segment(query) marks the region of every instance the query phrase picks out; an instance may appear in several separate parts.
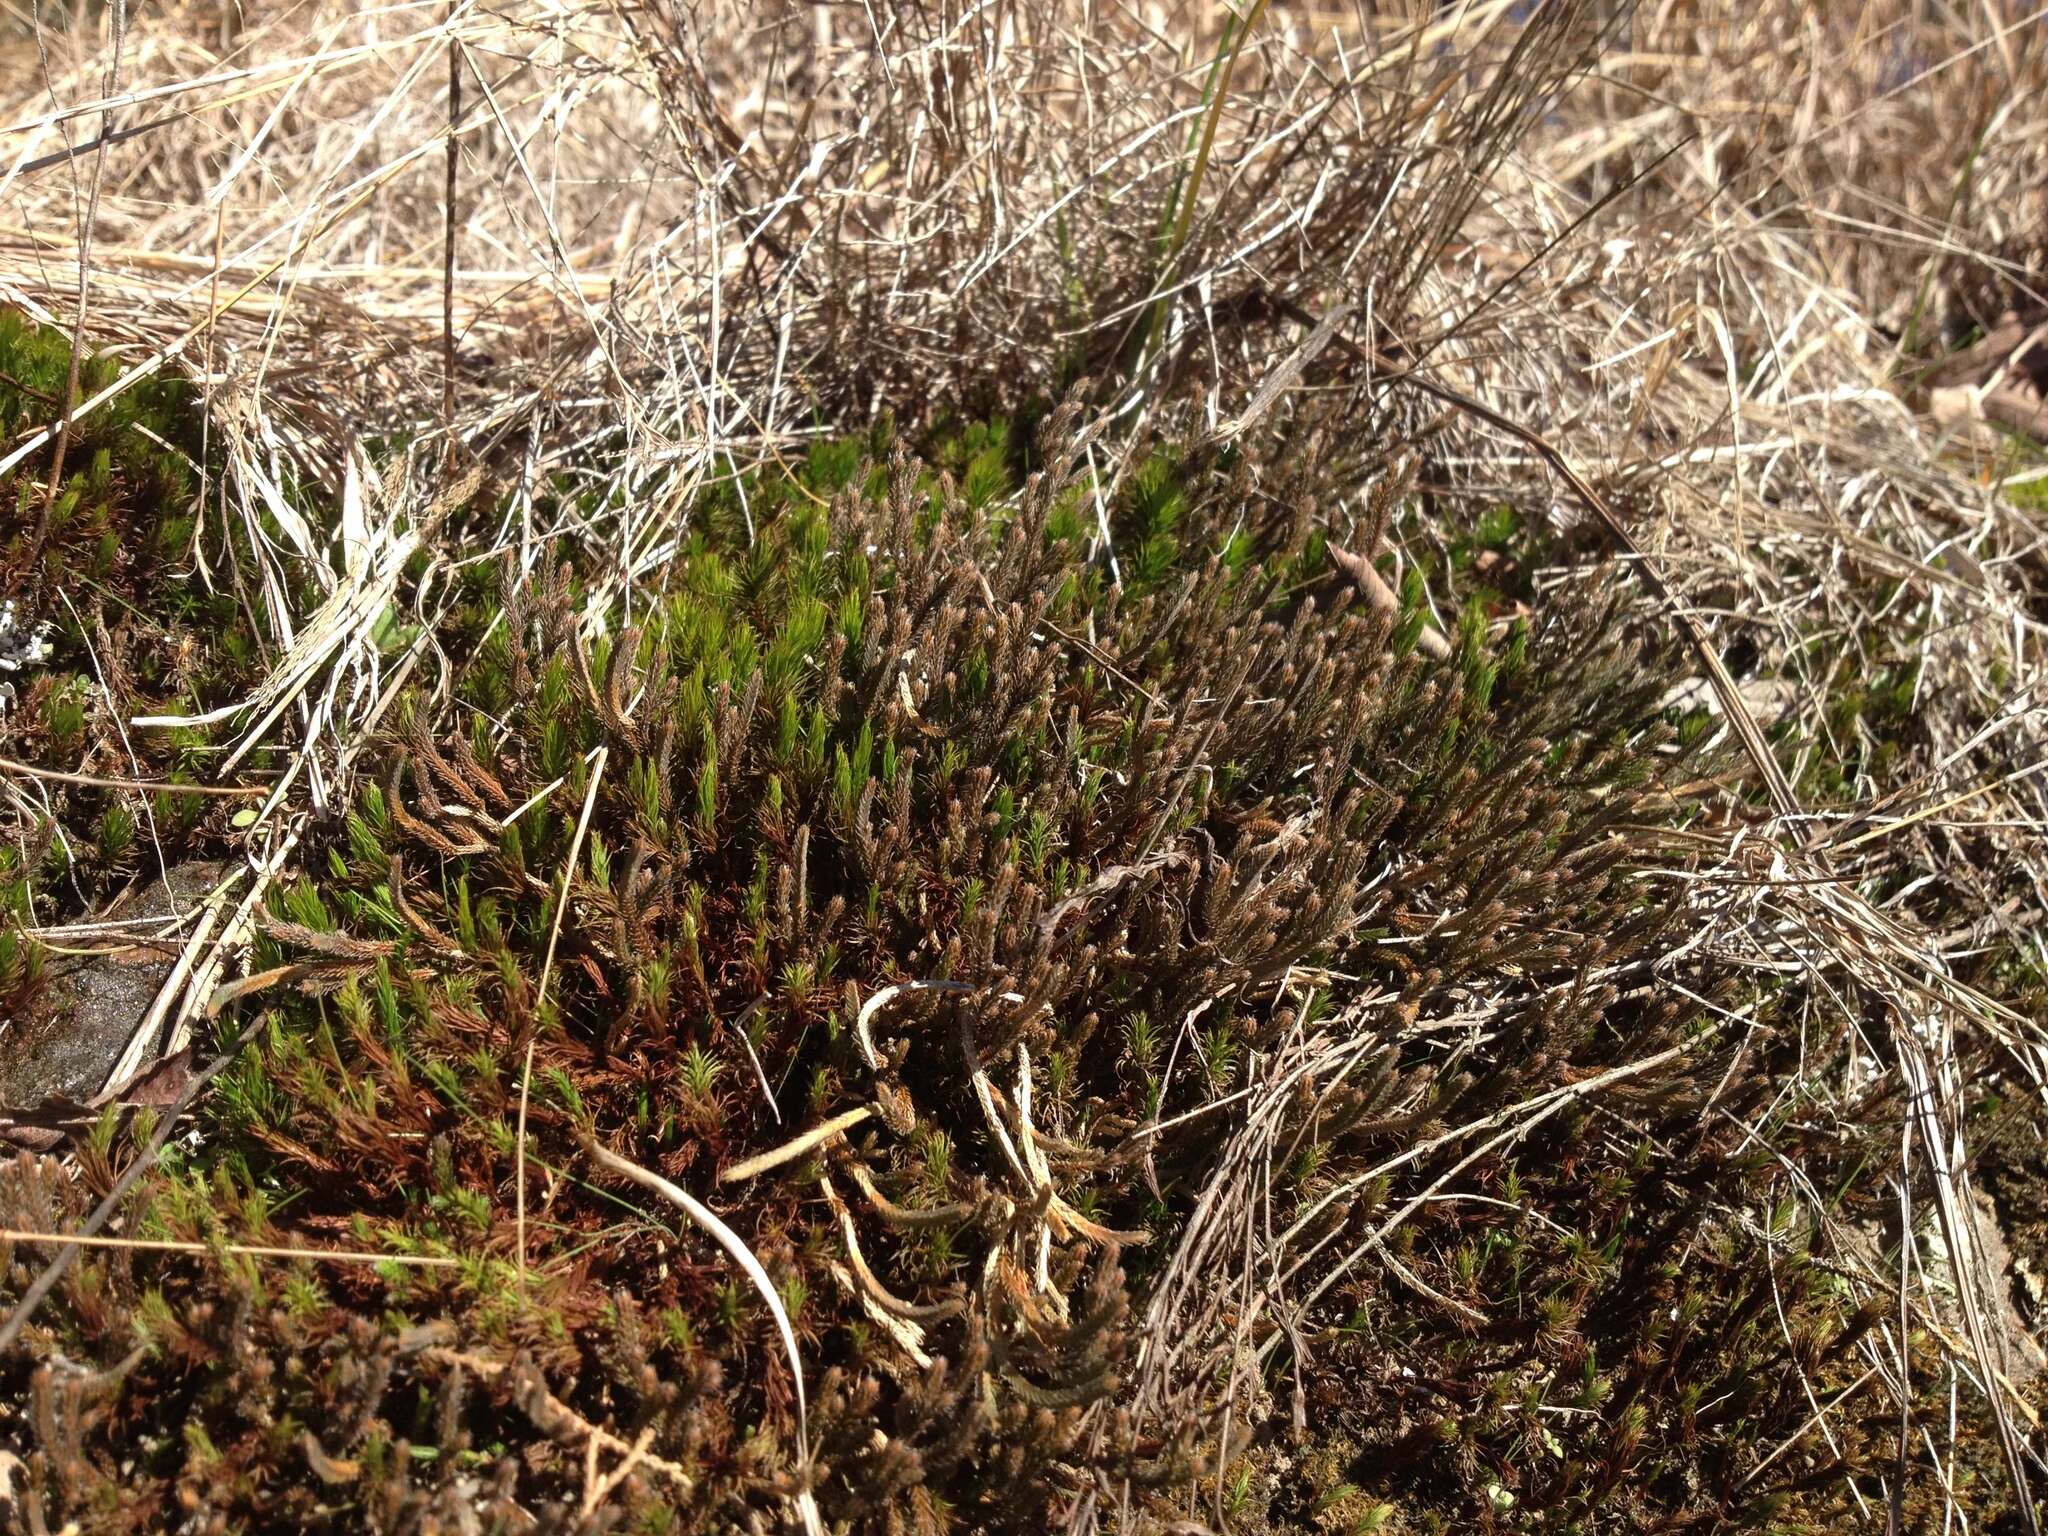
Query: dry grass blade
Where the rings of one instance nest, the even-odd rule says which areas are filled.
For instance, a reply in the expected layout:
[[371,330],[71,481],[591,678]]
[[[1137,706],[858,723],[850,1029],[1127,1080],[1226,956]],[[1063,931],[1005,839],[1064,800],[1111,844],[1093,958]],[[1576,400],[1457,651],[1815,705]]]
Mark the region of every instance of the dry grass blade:
[[[538,1005],[544,1008],[561,926],[607,760],[607,748],[601,745],[588,769],[590,780],[562,873],[537,990]],[[525,1045],[520,1076],[515,1141],[516,1151],[515,1180],[517,1265],[522,1286],[526,1277],[527,1228],[526,1175],[527,1121],[530,1098],[535,1042],[530,1036]]]
[[455,1258],[410,1254],[384,1254],[333,1249],[226,1243],[216,1248],[204,1243],[0,1229],[0,1241],[32,1243],[48,1246],[97,1247],[201,1255],[217,1252],[258,1258],[281,1258],[329,1263],[345,1263],[430,1268],[457,1268],[461,1261]]
[[[772,1278],[749,1247],[720,1217],[672,1182],[613,1153],[594,1140],[585,1139],[585,1150],[598,1165],[664,1198],[715,1240],[745,1275],[768,1308],[778,1331],[793,1380],[798,1411],[799,1463],[807,1475],[809,1467],[807,1416],[802,1355],[790,1317]],[[806,1487],[794,1499],[806,1531],[823,1532],[813,1493]]]

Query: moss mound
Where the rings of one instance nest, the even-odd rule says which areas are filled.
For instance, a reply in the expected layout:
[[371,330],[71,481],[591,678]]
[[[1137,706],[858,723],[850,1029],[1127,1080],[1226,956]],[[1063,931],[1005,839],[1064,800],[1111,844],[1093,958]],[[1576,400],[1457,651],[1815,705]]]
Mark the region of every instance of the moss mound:
[[[1854,1127],[1805,1130],[1775,1095],[1775,1018],[1800,1000],[1740,987],[1703,955],[1652,977],[1649,946],[1674,919],[1695,764],[1657,712],[1664,671],[1595,582],[1562,590],[1526,622],[1468,608],[1443,662],[1422,654],[1419,585],[1396,616],[1373,611],[1329,565],[1304,482],[1268,496],[1235,464],[1161,452],[1107,509],[1125,581],[1088,558],[1098,514],[1068,426],[1055,419],[1022,491],[1005,496],[1013,453],[977,440],[964,487],[900,454],[878,469],[851,443],[707,500],[671,563],[626,595],[601,551],[546,573],[475,572],[445,638],[472,653],[449,699],[410,695],[353,814],[315,837],[311,876],[281,895],[251,970],[307,987],[250,994],[222,1020],[223,1040],[256,1032],[206,1100],[198,1145],[172,1148],[134,1195],[126,1230],[205,1251],[92,1250],[70,1269],[0,1373],[22,1412],[0,1421],[41,1521],[89,1529],[756,1530],[808,1513],[833,1530],[1040,1532],[1094,1519],[1102,1529],[1642,1529],[1758,1526],[1847,1497],[1864,1426],[1837,1419],[1834,1446],[1803,1431],[1872,1322],[1778,1200],[1781,1165],[1745,1126],[1769,1123],[1821,1173],[1865,1155]],[[8,1226],[75,1224],[153,1122],[104,1120],[75,1186],[22,1164],[0,1186]],[[622,1160],[697,1198],[761,1266],[751,1278],[713,1231],[618,1171]],[[19,1299],[44,1251],[0,1244],[0,1299]],[[243,1251],[290,1242],[392,1257],[318,1265]],[[1248,1269],[1254,1223],[1287,1270]]]
[[[54,437],[23,460],[8,478],[8,533],[0,548],[0,589],[35,618],[62,609],[61,594],[75,586],[127,595],[156,586],[162,564],[185,556],[195,524],[185,509],[193,505],[199,447],[196,409],[182,380],[160,374],[139,381],[80,418],[64,433],[61,463]],[[71,337],[0,306],[0,433],[11,448],[61,421],[70,383]],[[83,404],[110,387],[124,370],[116,358],[88,353],[79,360],[78,398]]]
[[[224,852],[234,805],[187,789],[212,779],[214,728],[135,729],[137,715],[199,716],[242,697],[264,670],[259,628],[235,582],[250,563],[247,528],[229,526],[221,504],[200,527],[206,453],[202,419],[184,381],[159,373],[127,386],[59,432],[71,380],[72,338],[0,305],[0,436],[7,457],[33,444],[0,478],[0,750],[23,789],[0,810],[0,908],[12,919],[0,936],[0,1017],[24,1028],[55,1005],[43,991],[50,958],[15,929],[94,916],[116,897],[178,864]],[[121,378],[125,364],[110,354],[88,352],[78,363],[78,400],[89,403]]]

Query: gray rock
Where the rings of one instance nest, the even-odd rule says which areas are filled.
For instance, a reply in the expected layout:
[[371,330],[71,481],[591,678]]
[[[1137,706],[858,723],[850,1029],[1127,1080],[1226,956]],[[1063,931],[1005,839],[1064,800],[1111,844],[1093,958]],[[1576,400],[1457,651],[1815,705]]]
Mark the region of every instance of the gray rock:
[[[226,866],[216,863],[191,863],[177,867],[145,885],[103,917],[143,921],[123,933],[123,946],[53,971],[47,990],[49,1005],[38,1018],[0,1024],[0,1106],[26,1110],[58,1095],[81,1103],[96,1097],[175,963],[183,939],[169,921],[180,912],[189,915],[222,878]],[[166,935],[154,942],[138,942],[153,938],[161,928]]]

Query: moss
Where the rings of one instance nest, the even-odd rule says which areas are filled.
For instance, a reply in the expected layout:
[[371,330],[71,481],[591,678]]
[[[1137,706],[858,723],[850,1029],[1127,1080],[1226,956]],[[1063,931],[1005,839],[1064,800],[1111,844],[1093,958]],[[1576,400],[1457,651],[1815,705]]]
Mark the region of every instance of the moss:
[[[588,1424],[657,1458],[613,1492],[619,1516],[649,1529],[718,1529],[785,1510],[798,1482],[796,1403],[770,1308],[710,1240],[592,1162],[592,1139],[708,1200],[758,1257],[798,1336],[808,1378],[813,1490],[828,1523],[859,1529],[1047,1530],[1091,1488],[1159,1520],[1226,1489],[1273,1529],[1649,1528],[1671,1517],[1752,1523],[1830,1480],[1792,1366],[1831,1382],[1853,1315],[1805,1239],[1728,1217],[1773,1195],[1777,1169],[1738,1129],[1771,1113],[1775,1046],[1739,1053],[1713,1022],[1745,983],[1703,961],[1672,996],[1614,985],[1675,916],[1641,873],[1683,865],[1670,787],[1698,773],[1656,715],[1665,672],[1593,581],[1497,634],[1482,594],[1456,625],[1448,663],[1420,654],[1421,589],[1398,617],[1365,612],[1325,566],[1308,488],[1247,495],[1247,467],[1160,443],[1104,510],[1126,580],[1091,558],[1093,492],[1067,423],[1055,421],[1026,460],[1002,432],[963,430],[935,468],[857,441],[710,492],[632,614],[589,611],[602,551],[494,587],[470,580],[442,632],[478,641],[451,708],[401,699],[350,814],[312,832],[304,878],[278,891],[252,966],[311,965],[313,994],[281,997],[205,1105],[199,1149],[173,1155],[135,1197],[134,1230],[209,1245],[203,1258],[120,1253],[79,1266],[5,1373],[24,1392],[66,1358],[113,1374],[68,1420],[16,1433],[49,1520],[348,1526],[427,1520],[454,1504],[569,1529],[587,1484]],[[1304,1231],[1305,1356],[1269,1316],[1264,1357],[1245,1361],[1214,1314],[1172,1314],[1173,1251],[1210,1216],[1202,1194],[1248,1121],[1243,1087],[1310,1038],[1350,1063],[1276,1115],[1270,1221]],[[1479,1123],[1556,1086],[1669,1051],[1610,1104],[1551,1116],[1457,1171],[1446,1127]],[[450,1264],[308,1267],[234,1255],[291,1232]],[[1467,1198],[1424,1202],[1386,1238],[1387,1263],[1349,1264],[1364,1231],[1451,1170]],[[743,1179],[730,1175],[804,1127],[863,1113],[845,1134]],[[1320,1428],[1310,1477],[1283,1477],[1273,1443],[1295,1411]],[[1483,1038],[1447,1056],[1441,1044],[1474,995],[1496,998]],[[1199,1367],[1147,1377],[1157,1339],[1186,1336]],[[1865,1150],[1854,1131],[1804,1149],[1821,1174]],[[15,1180],[9,1201],[78,1204]],[[1759,1447],[1796,1443],[1753,1483]]]
[[[35,613],[57,606],[48,588],[76,585],[119,591],[136,569],[179,556],[192,531],[190,505],[198,445],[192,401],[182,382],[161,373],[142,379],[80,419],[66,436],[61,482],[53,487],[49,476],[57,468],[54,444],[23,462],[4,489],[11,509],[8,538],[0,548],[0,581],[11,597],[25,597]],[[0,305],[0,432],[10,444],[60,419],[70,378],[71,338]],[[79,399],[90,400],[115,382],[122,365],[110,356],[88,354],[80,364]]]
[[[1995,473],[2002,479],[2048,468],[2048,451],[2035,439],[2016,433],[2005,433]],[[2003,486],[2003,494],[2012,505],[2024,511],[2048,511],[2048,475],[2037,475]]]
[[[5,811],[11,863],[0,875],[0,893],[19,924],[51,924],[91,916],[132,883],[225,851],[232,840],[233,804],[180,789],[212,777],[217,727],[139,728],[137,716],[201,715],[247,695],[265,667],[262,640],[228,574],[249,557],[245,532],[197,522],[208,451],[201,416],[184,381],[160,371],[137,380],[82,417],[60,440],[45,443],[0,477],[0,592],[13,630],[0,683],[0,755],[64,777],[28,775]],[[17,446],[61,419],[71,366],[72,338],[0,305],[0,437]],[[24,984],[24,963],[47,975],[31,940],[11,932],[0,949],[0,1012],[24,1026],[53,1004],[40,987]],[[88,351],[79,365],[79,399],[91,400],[119,380],[126,365],[115,355]],[[304,573],[287,568],[284,589],[293,598]],[[161,786],[147,791],[120,787],[139,779]]]

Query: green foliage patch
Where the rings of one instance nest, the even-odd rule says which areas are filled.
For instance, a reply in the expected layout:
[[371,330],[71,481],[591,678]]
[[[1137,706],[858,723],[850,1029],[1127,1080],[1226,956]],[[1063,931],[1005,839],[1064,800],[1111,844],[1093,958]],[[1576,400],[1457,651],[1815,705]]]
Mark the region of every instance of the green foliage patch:
[[[314,993],[278,1001],[206,1105],[203,1138],[144,1186],[133,1229],[207,1254],[89,1253],[70,1271],[3,1381],[36,1409],[20,1440],[45,1518],[95,1529],[180,1518],[224,1528],[586,1529],[592,1476],[641,1450],[603,1505],[639,1530],[729,1529],[788,1517],[804,1492],[832,1530],[1046,1531],[1091,1500],[1114,1528],[1154,1529],[1225,1500],[1243,1529],[1765,1528],[1795,1507],[1827,1508],[1889,1425],[1837,1424],[1839,1455],[1811,1436],[1808,1383],[1842,1385],[1870,1325],[1792,1209],[1759,1123],[1823,1174],[1869,1153],[1862,1130],[1812,1129],[1778,1096],[1776,1031],[1723,1027],[1724,1009],[1797,1010],[1700,954],[1666,987],[1646,963],[1677,911],[1691,756],[1657,715],[1666,672],[1596,581],[1552,593],[1547,611],[1499,624],[1475,601],[1441,663],[1420,653],[1421,588],[1382,615],[1328,568],[1309,494],[1245,495],[1243,476],[1163,445],[1098,514],[1070,421],[1053,421],[1026,472],[1002,431],[963,432],[948,472],[844,443],[707,497],[672,564],[626,600],[600,553],[472,586],[446,626],[474,649],[450,707],[403,700],[370,781],[276,900],[253,969],[305,965]],[[708,1235],[599,1164],[597,1144],[707,1201],[765,1267],[806,1365],[808,1456],[772,1310]],[[23,1175],[0,1187],[7,1223],[71,1221],[116,1160],[110,1148],[79,1190]],[[233,1252],[286,1234],[434,1264],[285,1264]],[[1291,1234],[1289,1286],[1260,1305],[1238,1222]],[[0,1299],[20,1295],[34,1252],[0,1245]],[[1090,550],[1106,522],[1124,580]]]
[[[212,778],[212,728],[137,729],[128,723],[138,715],[199,715],[241,697],[262,675],[259,633],[230,575],[247,556],[246,535],[216,515],[202,531],[200,500],[207,454],[200,414],[184,381],[160,371],[136,380],[81,415],[0,477],[0,587],[14,641],[0,721],[0,755],[61,777],[26,775],[36,792],[11,801],[5,814],[12,836],[0,862],[0,900],[23,926],[91,916],[119,892],[167,867],[221,850],[229,832],[227,804],[180,788]],[[10,451],[63,421],[71,380],[72,338],[0,305],[0,436]],[[34,942],[12,929],[0,941],[0,1011],[19,1024],[44,1007],[36,982],[46,971]],[[115,355],[88,351],[78,361],[78,401],[91,402],[122,378],[127,366]]]

